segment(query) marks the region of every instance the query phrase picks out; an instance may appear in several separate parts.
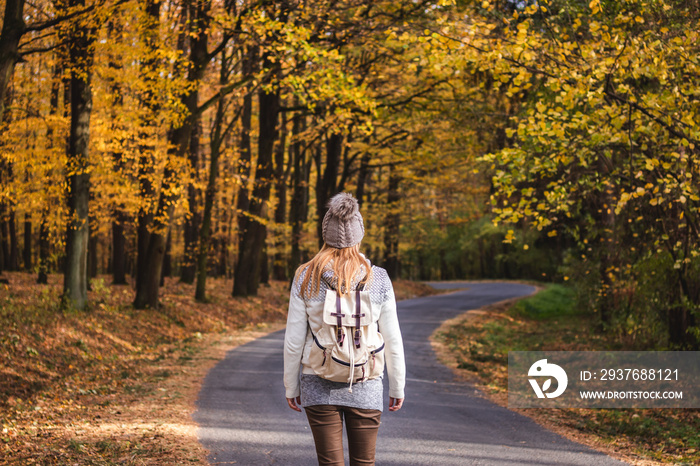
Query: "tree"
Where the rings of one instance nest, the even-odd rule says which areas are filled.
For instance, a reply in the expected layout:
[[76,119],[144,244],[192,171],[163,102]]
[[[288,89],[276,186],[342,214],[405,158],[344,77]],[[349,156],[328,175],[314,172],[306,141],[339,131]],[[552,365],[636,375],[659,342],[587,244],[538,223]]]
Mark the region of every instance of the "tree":
[[[266,235],[266,229],[265,220],[267,216],[266,204],[269,198],[271,182],[274,144],[277,137],[277,121],[279,109],[279,93],[274,88],[262,89],[258,92],[259,114],[259,128],[257,164],[249,208],[243,219],[239,247],[239,256],[234,275],[233,296],[241,296],[256,295],[260,281],[261,261]],[[275,66],[268,60],[264,58],[263,63],[264,68]],[[274,73],[270,73],[267,84],[274,83]]]
[[[222,146],[227,135],[231,130],[237,118],[233,118],[232,122],[224,129],[226,108],[228,103],[226,98],[222,97],[218,102],[210,142],[209,176],[205,193],[205,201],[199,238],[199,248],[197,258],[197,276],[195,299],[201,301],[206,301],[206,290],[207,268],[212,228],[212,219],[214,204],[217,193],[217,183],[219,183],[219,160],[222,150]],[[228,56],[225,49],[221,51],[220,82],[223,86],[227,81],[233,56]]]
[[[71,25],[69,35],[70,42],[69,49],[71,72],[70,82],[71,102],[71,118],[68,155],[68,163],[66,170],[68,189],[68,218],[66,246],[66,258],[64,280],[64,300],[68,306],[83,310],[87,305],[87,250],[89,234],[89,217],[90,177],[88,167],[89,161],[90,118],[92,110],[92,97],[91,80],[93,60],[92,46],[95,40],[96,26],[75,20]],[[85,0],[70,0],[69,7],[85,7]]]
[[0,121],[4,120],[4,116],[6,109],[6,94],[8,86],[11,80],[15,65],[20,58],[19,49],[19,43],[26,30],[26,26],[23,13],[24,12],[25,0],[6,0],[4,13],[2,30],[0,32]]
[[[697,63],[691,57],[697,55],[696,32],[688,32],[684,24],[690,17],[697,21],[697,9],[674,1],[613,3],[592,2],[586,7],[563,2],[515,9],[498,39],[480,44],[494,60],[489,65],[501,88],[522,100],[522,110],[514,117],[507,147],[483,158],[493,168],[494,210],[502,222],[528,222],[551,237],[563,235],[578,243],[578,267],[598,277],[593,304],[604,325],[613,328],[638,327],[641,322],[667,326],[670,345],[697,346],[698,340],[693,334],[700,297],[697,292],[698,220],[699,187],[694,181],[698,172],[698,105],[692,98],[691,76],[697,75]],[[658,272],[666,276],[662,286],[640,286]]]

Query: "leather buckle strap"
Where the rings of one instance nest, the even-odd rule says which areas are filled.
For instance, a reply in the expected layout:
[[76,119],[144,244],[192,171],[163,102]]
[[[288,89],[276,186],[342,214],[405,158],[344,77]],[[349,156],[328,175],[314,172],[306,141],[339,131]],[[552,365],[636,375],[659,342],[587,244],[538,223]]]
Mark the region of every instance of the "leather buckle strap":
[[360,336],[361,318],[367,314],[361,313],[361,297],[360,290],[356,290],[356,299],[355,314],[351,316],[355,318],[355,322],[354,343],[356,348],[360,348]]
[[342,312],[341,305],[341,301],[340,294],[336,292],[336,313],[332,313],[329,315],[337,317],[337,340],[338,344],[342,347],[346,335],[342,332],[342,318],[346,316]]

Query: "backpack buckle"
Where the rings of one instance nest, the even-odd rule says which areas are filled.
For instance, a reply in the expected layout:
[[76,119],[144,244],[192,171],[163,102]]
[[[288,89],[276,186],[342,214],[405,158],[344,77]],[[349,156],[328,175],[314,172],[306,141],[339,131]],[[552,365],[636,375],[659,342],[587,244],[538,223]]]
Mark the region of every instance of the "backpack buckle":
[[338,327],[337,332],[337,340],[338,344],[342,347],[345,337],[345,335],[342,330],[342,327]]

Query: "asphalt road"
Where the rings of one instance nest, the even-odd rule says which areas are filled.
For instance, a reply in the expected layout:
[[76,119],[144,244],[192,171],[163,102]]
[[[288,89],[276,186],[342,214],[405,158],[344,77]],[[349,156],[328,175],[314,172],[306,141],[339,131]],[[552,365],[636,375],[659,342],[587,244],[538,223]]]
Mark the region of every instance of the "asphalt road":
[[[398,309],[407,360],[406,400],[403,409],[395,413],[384,410],[377,448],[377,465],[619,465],[623,463],[546,430],[527,418],[487,401],[470,385],[456,380],[451,371],[437,362],[428,340],[430,334],[445,320],[494,302],[531,293],[533,288],[526,285],[507,283],[440,283],[433,286],[444,288],[467,288],[454,293],[399,302]],[[284,331],[269,335],[232,350],[207,376],[200,393],[194,418],[200,427],[198,433],[201,442],[210,452],[210,464],[307,466],[317,464],[312,436],[304,415],[287,408],[282,381],[282,354]]]

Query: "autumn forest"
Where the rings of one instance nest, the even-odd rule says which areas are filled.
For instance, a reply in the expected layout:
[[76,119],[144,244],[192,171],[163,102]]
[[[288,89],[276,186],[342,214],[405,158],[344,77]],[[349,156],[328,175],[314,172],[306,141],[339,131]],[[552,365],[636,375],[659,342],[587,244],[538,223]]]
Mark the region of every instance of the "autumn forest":
[[269,280],[290,280],[297,266],[319,249],[320,227],[328,199],[339,191],[349,191],[360,201],[367,232],[361,248],[394,278],[428,280],[508,278],[562,283],[575,289],[578,306],[593,315],[601,329],[635,337],[640,347],[697,348],[700,343],[700,3],[696,0],[426,0],[370,1],[362,0],[3,0],[0,55],[0,272],[31,272],[39,285],[51,274],[63,275],[63,306],[89,310],[87,294],[92,278],[108,275],[110,283],[132,285],[134,308],[157,308],[164,276],[195,284],[195,299],[205,302],[207,278],[227,277],[233,297],[254,296]]

